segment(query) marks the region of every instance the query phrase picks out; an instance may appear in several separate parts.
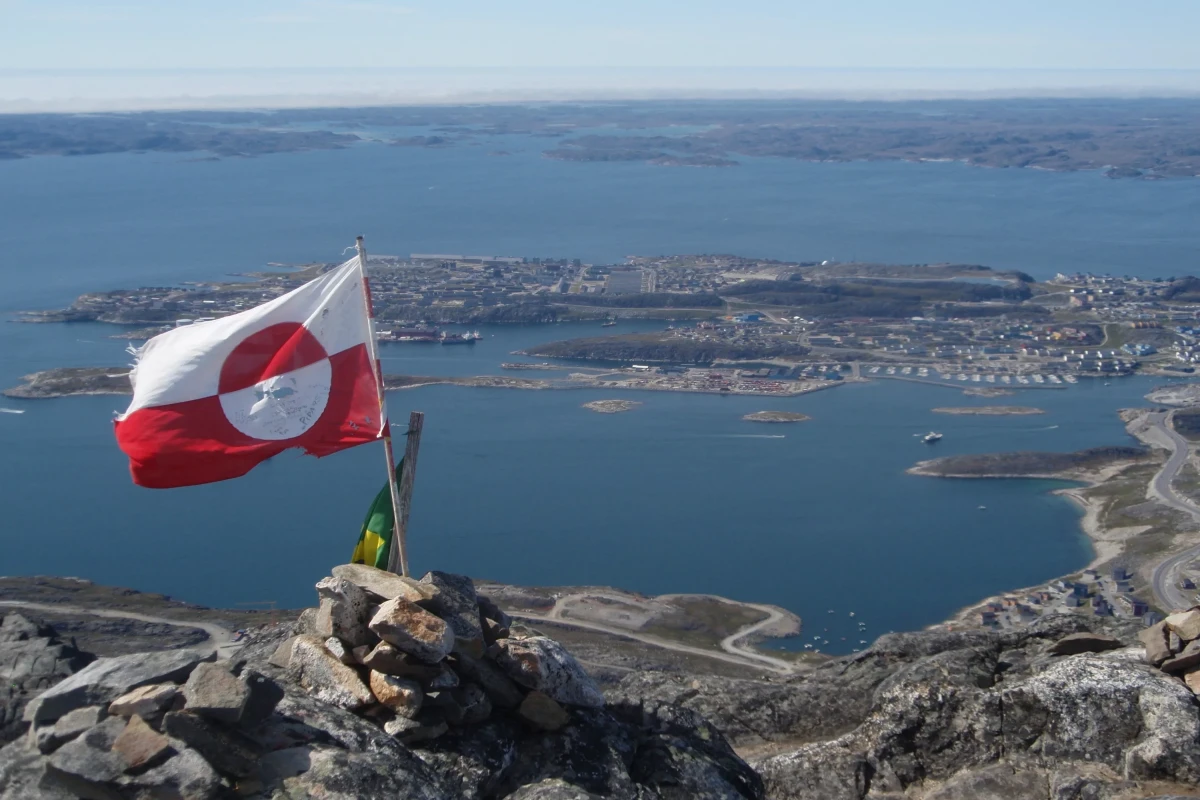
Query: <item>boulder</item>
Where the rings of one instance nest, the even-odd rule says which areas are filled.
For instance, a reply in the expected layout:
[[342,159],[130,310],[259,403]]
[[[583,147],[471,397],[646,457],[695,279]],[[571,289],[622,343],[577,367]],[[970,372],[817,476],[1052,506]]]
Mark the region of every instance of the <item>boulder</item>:
[[490,598],[484,595],[477,595],[477,600],[481,616],[485,619],[493,622],[498,626],[502,628],[511,628],[513,621],[511,617],[505,612]]
[[421,578],[420,584],[436,588],[436,595],[425,604],[448,623],[454,634],[454,649],[477,658],[482,656],[485,645],[479,605],[473,582],[469,577],[436,571],[431,571]]
[[453,796],[445,791],[440,778],[411,752],[391,757],[375,753],[350,752],[333,748],[313,748],[307,755],[309,766],[305,771],[268,786],[267,796],[294,798],[322,798],[326,800],[358,800],[362,798],[403,798],[407,800],[452,800]]
[[450,662],[452,667],[463,680],[478,684],[485,692],[495,707],[505,709],[515,709],[520,705],[524,697],[524,693],[503,669],[486,659],[475,659],[463,654],[456,654]]
[[441,674],[442,664],[432,665],[423,663],[408,655],[387,642],[381,642],[368,652],[362,659],[362,664],[370,669],[395,676],[407,678],[421,682],[433,681]]
[[323,640],[308,636],[299,636],[294,643],[290,663],[289,672],[301,686],[309,690],[316,699],[342,708],[354,710],[373,702],[373,696],[355,669],[347,666],[334,657],[326,648]]
[[24,712],[24,719],[29,722],[42,723],[53,721],[74,709],[89,705],[106,704],[141,686],[166,682],[181,682],[187,678],[198,664],[215,659],[215,655],[188,650],[173,650],[147,653],[139,653],[98,660],[59,683],[29,703]]
[[1165,622],[1168,629],[1178,634],[1184,642],[1200,639],[1200,608],[1194,608],[1189,610],[1173,614],[1166,617]]
[[421,727],[421,723],[416,720],[401,716],[398,716],[384,723],[384,731],[390,735],[398,737],[402,737],[408,733]]
[[443,662],[439,665],[440,669],[439,673],[427,681],[425,688],[436,691],[457,688],[461,682],[457,673]]
[[64,743],[73,739],[103,721],[108,715],[103,706],[89,706],[69,712],[49,727],[30,726],[31,741],[40,752],[49,753]]
[[180,694],[179,687],[171,682],[140,687],[112,701],[107,708],[110,714],[127,717],[138,716],[148,720],[165,712]]
[[93,658],[73,647],[57,641],[53,628],[36,625],[20,614],[11,612],[0,618],[0,698],[0,745],[21,735],[25,728],[23,717],[26,706],[31,699],[85,666]]
[[1192,641],[1179,654],[1163,662],[1160,667],[1165,673],[1179,673],[1188,671],[1200,665],[1200,641]]
[[368,594],[355,584],[342,578],[331,577],[321,580],[316,586],[320,599],[316,622],[317,634],[324,638],[335,637],[345,642],[350,648],[371,643],[372,637],[365,624],[372,602]]
[[294,632],[298,635],[303,635],[320,636],[317,622],[319,609],[310,607],[303,610],[300,614],[294,626]]
[[[330,636],[325,642],[326,647],[332,655],[343,663],[349,666],[356,666],[359,662],[355,657],[352,649],[347,647],[339,638]],[[366,645],[360,645],[361,648],[366,648]]]
[[422,745],[420,756],[442,779],[455,796],[464,800],[487,800],[498,796],[497,790],[517,757],[523,733],[521,726],[513,719],[491,720],[478,726],[455,729],[435,740]]
[[229,661],[197,665],[183,688],[183,693],[188,711],[225,724],[234,725],[240,721],[249,696],[249,688],[232,671]]
[[446,622],[408,600],[397,597],[381,605],[369,624],[370,630],[391,645],[421,661],[432,664],[439,662],[450,652],[454,644],[454,633]]
[[29,800],[33,798],[40,800],[78,800],[80,795],[53,784],[48,774],[50,770],[48,759],[19,739],[5,747],[0,747],[0,800]]
[[350,581],[379,600],[384,601],[400,597],[415,603],[431,600],[437,593],[436,587],[420,583],[413,579],[363,564],[344,564],[333,567],[332,573],[334,577]]
[[548,731],[556,731],[562,728],[570,721],[570,717],[563,707],[543,692],[534,690],[528,694],[518,708],[518,715],[524,720],[539,730]]
[[543,692],[560,703],[588,707],[602,707],[605,703],[603,695],[593,680],[573,656],[558,642],[546,637],[539,636],[523,639],[506,639],[495,644],[495,660],[518,684]]
[[414,681],[391,676],[372,669],[369,682],[371,690],[378,701],[401,717],[414,718],[422,706],[424,695],[420,685]]
[[126,721],[119,717],[109,717],[74,740],[65,744],[49,757],[50,766],[57,771],[78,777],[90,782],[107,783],[116,780],[125,771],[126,763],[119,754],[112,752],[113,745],[126,727]]
[[1200,670],[1194,670],[1184,675],[1183,678],[1186,685],[1192,690],[1194,694],[1200,695]]
[[1158,666],[1172,656],[1172,651],[1169,646],[1165,621],[1163,621],[1143,630],[1139,634],[1139,640],[1145,645],[1146,653],[1146,659],[1151,665]]
[[596,796],[577,787],[559,778],[554,778],[523,786],[507,796],[507,800],[595,800]]
[[297,637],[293,636],[279,644],[267,662],[271,665],[282,669],[286,669],[290,666],[291,653],[292,647]]
[[248,699],[243,709],[240,724],[245,727],[254,726],[269,718],[285,695],[284,689],[273,680],[252,669],[243,669],[239,677],[248,690]]
[[468,684],[458,688],[440,691],[430,695],[436,704],[443,712],[447,721],[452,725],[460,726],[477,724],[485,720],[491,715],[492,706],[483,690],[475,684]]
[[174,751],[169,739],[149,726],[141,717],[136,715],[130,718],[129,722],[113,743],[112,752],[120,756],[126,764],[125,772],[139,772],[144,771],[166,760]]
[[184,750],[167,759],[164,763],[140,775],[123,777],[119,783],[126,789],[125,795],[139,798],[181,798],[185,800],[220,797],[223,787],[221,778],[209,763],[198,753],[192,750]]
[[[1184,649],[1185,644],[1178,634],[1173,631],[1168,631],[1168,646],[1172,654],[1178,654]],[[1165,621],[1159,624],[1165,625]]]
[[258,754],[252,744],[234,732],[187,711],[167,713],[163,721],[163,730],[171,737],[179,740],[202,755],[218,772],[239,777],[251,776],[255,772]]
[[1048,650],[1049,655],[1060,656],[1076,655],[1082,653],[1097,653],[1124,647],[1121,641],[1107,635],[1089,632],[1082,632],[1065,636],[1054,643]]

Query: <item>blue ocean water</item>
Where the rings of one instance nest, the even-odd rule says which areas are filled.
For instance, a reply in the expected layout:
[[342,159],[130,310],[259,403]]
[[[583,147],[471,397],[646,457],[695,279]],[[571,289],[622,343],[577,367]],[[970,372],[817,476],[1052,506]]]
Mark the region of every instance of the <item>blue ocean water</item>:
[[[931,452],[913,436],[934,428],[945,433],[938,454],[1027,449],[1067,450],[1128,441],[1114,411],[1138,403],[1153,381],[1130,380],[1024,393],[1011,401],[1046,408],[1046,416],[979,418],[934,416],[933,406],[984,402],[943,387],[877,382],[780,400],[657,393],[549,392],[430,387],[390,395],[393,420],[419,408],[427,415],[410,539],[414,569],[436,568],[529,585],[606,584],[648,592],[710,592],[786,606],[853,645],[852,609],[872,634],[929,625],[984,595],[1076,570],[1091,557],[1075,508],[1037,481],[943,481],[907,476],[904,469]],[[1151,275],[1189,272],[1200,244],[1200,182],[1112,182],[1095,175],[971,169],[952,164],[817,164],[761,159],[731,169],[671,169],[638,164],[569,164],[540,157],[545,141],[505,136],[479,145],[435,150],[377,145],[243,160],[199,161],[159,154],[36,159],[0,163],[0,310],[62,306],[82,291],[216,278],[278,261],[332,260],[361,232],[374,252],[461,252],[615,259],[627,254],[730,252],[780,258],[855,258],[907,262],[966,261],[1045,274],[1084,269]],[[0,574],[71,574],[216,605],[266,600],[293,607],[312,603],[311,584],[349,555],[363,512],[385,475],[379,447],[362,447],[325,460],[281,456],[238,481],[156,492],[132,486],[109,426],[124,397],[0,402],[25,414],[0,414]],[[7,386],[29,371],[64,365],[106,365],[129,360],[109,325],[0,325],[0,382]],[[475,348],[384,347],[385,370],[418,374],[495,374],[512,349],[600,331],[594,324],[489,329]],[[803,411],[814,419],[792,426],[756,426],[740,416],[766,408]],[[627,415],[597,415],[579,407],[586,401],[615,395],[645,403]],[[622,323],[617,332],[659,323]]]

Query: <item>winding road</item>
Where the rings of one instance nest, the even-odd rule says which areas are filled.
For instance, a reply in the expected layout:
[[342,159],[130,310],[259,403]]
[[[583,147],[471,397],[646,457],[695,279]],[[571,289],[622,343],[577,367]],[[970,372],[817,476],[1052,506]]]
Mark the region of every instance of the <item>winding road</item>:
[[[597,593],[580,593],[560,596],[549,612],[542,614],[523,612],[508,612],[511,617],[536,622],[549,622],[619,636],[666,649],[719,660],[745,667],[750,667],[788,675],[798,672],[797,664],[740,646],[738,642],[781,621],[785,613],[771,606],[743,603],[735,604],[759,609],[768,615],[766,619],[741,628],[720,642],[721,653],[708,648],[693,646],[621,627],[563,616],[563,612],[571,601],[588,598],[601,598],[628,604],[630,597]],[[675,597],[703,597],[731,602],[708,595],[664,595],[654,599],[666,601]]]
[[[1200,523],[1200,508],[1175,493],[1172,483],[1188,460],[1190,450],[1188,442],[1169,425],[1173,412],[1150,413],[1146,419],[1148,426],[1144,431],[1145,437],[1167,448],[1171,454],[1168,460],[1150,483],[1150,493],[1168,507],[1184,512]],[[1152,591],[1160,607],[1167,611],[1187,608],[1195,604],[1179,587],[1181,567],[1200,557],[1200,545],[1196,545],[1166,559],[1157,565],[1152,573]]]
[[74,614],[117,619],[130,619],[143,622],[191,628],[203,630],[209,637],[207,642],[194,648],[217,653],[218,658],[227,658],[242,646],[233,640],[233,633],[224,627],[211,623],[179,620],[124,611],[88,608],[66,605],[7,600],[0,602],[0,607],[26,608],[56,614]]

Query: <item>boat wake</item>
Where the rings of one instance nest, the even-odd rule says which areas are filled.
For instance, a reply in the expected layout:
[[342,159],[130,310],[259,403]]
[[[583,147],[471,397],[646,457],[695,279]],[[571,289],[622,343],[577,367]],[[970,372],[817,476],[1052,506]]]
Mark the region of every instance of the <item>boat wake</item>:
[[0,408],[0,413],[17,414],[21,414],[25,413],[25,410],[21,409]]
[[740,438],[763,439],[782,439],[787,437],[783,434],[712,434],[711,436],[715,438]]

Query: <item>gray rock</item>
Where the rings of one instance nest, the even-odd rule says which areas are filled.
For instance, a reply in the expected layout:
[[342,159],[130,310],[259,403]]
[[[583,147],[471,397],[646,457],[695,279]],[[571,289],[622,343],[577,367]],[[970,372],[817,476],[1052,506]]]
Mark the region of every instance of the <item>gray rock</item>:
[[29,703],[24,712],[25,721],[40,723],[52,722],[72,710],[89,705],[106,704],[140,686],[168,682],[184,681],[198,664],[211,660],[216,656],[188,650],[177,650],[134,654],[98,660],[59,683]]
[[474,725],[484,721],[491,715],[492,705],[485,692],[476,684],[470,683],[461,687],[437,692],[435,702],[443,711],[449,723],[457,726]]
[[108,711],[114,715],[127,717],[138,716],[148,720],[161,715],[175,702],[180,693],[179,687],[171,682],[140,687],[116,699],[109,704]]
[[570,720],[570,716],[561,705],[542,692],[534,690],[528,693],[519,707],[517,713],[524,720],[539,730],[548,731],[556,731],[565,726]]
[[193,671],[183,689],[186,707],[188,711],[225,724],[234,725],[240,721],[250,694],[249,688],[233,673],[229,661],[200,664]]
[[0,685],[5,689],[0,694],[0,745],[21,735],[26,727],[24,713],[27,703],[33,698],[82,668],[91,661],[92,657],[58,641],[52,628],[37,626],[18,613],[11,612],[0,618]]
[[499,667],[487,659],[475,659],[463,654],[456,654],[450,662],[453,669],[465,681],[473,682],[481,686],[495,707],[505,709],[515,709],[520,705],[524,697],[524,693],[510,677]]
[[119,754],[112,752],[113,745],[126,727],[126,721],[119,717],[110,717],[74,740],[63,745],[49,757],[50,766],[57,771],[82,778],[90,782],[105,783],[114,781],[124,773],[126,763]]
[[29,800],[34,797],[40,800],[76,800],[80,795],[65,788],[54,786],[47,777],[49,766],[48,759],[41,755],[23,740],[18,740],[0,749],[0,800]]
[[484,595],[476,595],[480,613],[484,619],[492,621],[502,628],[511,628],[513,621],[511,617],[505,612],[490,598]]
[[555,640],[539,636],[525,639],[505,639],[495,645],[495,661],[518,684],[543,692],[560,703],[594,708],[604,706],[604,697],[593,680],[567,650]]
[[927,795],[924,800],[963,800],[967,798],[974,800],[1012,800],[1016,798],[1039,798],[1045,796],[1048,778],[1043,769],[1020,769],[1007,764],[999,764],[961,773]]
[[421,727],[421,723],[416,720],[401,716],[398,716],[384,723],[384,731],[391,736],[402,737],[411,732]]
[[315,637],[299,636],[294,643],[288,671],[299,684],[310,691],[317,700],[348,709],[360,708],[374,701],[373,695],[364,683],[356,670],[343,664],[326,649],[323,641]]
[[599,800],[599,796],[587,792],[561,779],[555,778],[524,786],[507,796],[507,800]]
[[425,604],[449,624],[454,633],[454,650],[477,658],[482,656],[485,645],[478,601],[474,585],[469,577],[437,571],[431,571],[420,579],[420,584],[436,587],[437,593]]
[[1200,641],[1194,641],[1188,643],[1179,654],[1161,663],[1159,668],[1168,673],[1182,673],[1190,671],[1200,665]]
[[1171,657],[1173,652],[1170,647],[1167,636],[1168,632],[1164,620],[1140,632],[1139,639],[1145,646],[1145,652],[1146,660],[1156,667]]
[[129,719],[128,723],[112,745],[112,752],[121,757],[125,764],[125,772],[142,772],[164,761],[175,752],[169,739],[149,726],[141,717],[135,715]]
[[445,791],[439,776],[409,751],[401,750],[402,755],[386,757],[376,753],[356,753],[334,748],[315,748],[308,753],[309,766],[307,770],[269,787],[277,798],[321,798],[325,800],[360,800],[364,798],[403,798],[407,800],[451,800],[455,796]]
[[399,650],[425,663],[435,664],[443,659],[454,646],[454,632],[446,621],[411,602],[399,597],[383,603],[370,621],[370,630]]
[[319,608],[306,608],[300,614],[294,626],[295,635],[305,635],[321,637],[318,622]]
[[407,654],[387,642],[381,642],[363,656],[362,664],[370,669],[398,677],[410,679],[425,683],[433,681],[441,675],[443,668],[442,664],[426,664]]
[[[1171,654],[1178,654],[1184,649],[1185,644],[1178,634],[1173,631],[1169,631],[1168,636],[1168,644]],[[1165,626],[1165,622],[1163,623],[1158,623]]]
[[1165,622],[1168,629],[1178,634],[1182,640],[1189,641],[1200,639],[1200,608],[1195,608],[1176,613],[1166,617]]
[[30,726],[31,743],[42,753],[51,753],[64,743],[72,740],[81,734],[103,721],[108,715],[103,706],[89,706],[68,713],[58,720],[51,726]]
[[273,680],[252,669],[243,669],[239,677],[247,689],[249,695],[240,720],[240,724],[247,727],[257,725],[270,717],[277,705],[285,695],[284,689]]
[[332,571],[333,576],[350,581],[378,600],[383,601],[401,597],[416,603],[431,600],[437,593],[436,587],[420,583],[413,579],[363,564],[346,564],[335,566]]
[[292,647],[297,637],[296,635],[288,638],[278,645],[274,651],[268,662],[271,665],[286,670],[290,665],[291,653]]
[[276,708],[275,714],[259,725],[243,732],[261,751],[268,752],[303,745],[340,747],[355,752],[370,752],[392,757],[403,749],[392,736],[387,735],[376,725],[351,712],[322,702],[306,694],[289,692]]
[[373,603],[365,591],[355,584],[342,578],[330,577],[322,580],[316,586],[320,599],[316,622],[317,632],[322,638],[337,637],[352,648],[372,643],[372,636],[366,626],[369,610]]
[[[331,636],[325,640],[325,646],[333,656],[348,666],[355,666],[360,663],[355,657],[353,653],[353,649],[349,648],[339,639]],[[359,648],[365,648],[365,645],[360,645]]]
[[1083,653],[1097,653],[1120,648],[1124,645],[1121,641],[1110,636],[1089,632],[1082,632],[1067,635],[1053,644],[1048,651],[1049,655],[1060,656],[1073,655]]
[[417,682],[384,674],[373,670],[370,674],[369,685],[374,696],[386,707],[399,716],[411,718],[415,717],[421,708],[425,696],[421,687]]
[[159,800],[165,798],[179,798],[186,800],[221,797],[223,786],[221,778],[208,762],[196,751],[186,750],[172,756],[162,764],[138,776],[127,776],[120,781],[124,796],[148,800]]
[[171,737],[179,740],[200,754],[218,772],[239,777],[254,775],[258,754],[251,742],[234,732],[187,711],[167,713],[163,721],[163,730]]

